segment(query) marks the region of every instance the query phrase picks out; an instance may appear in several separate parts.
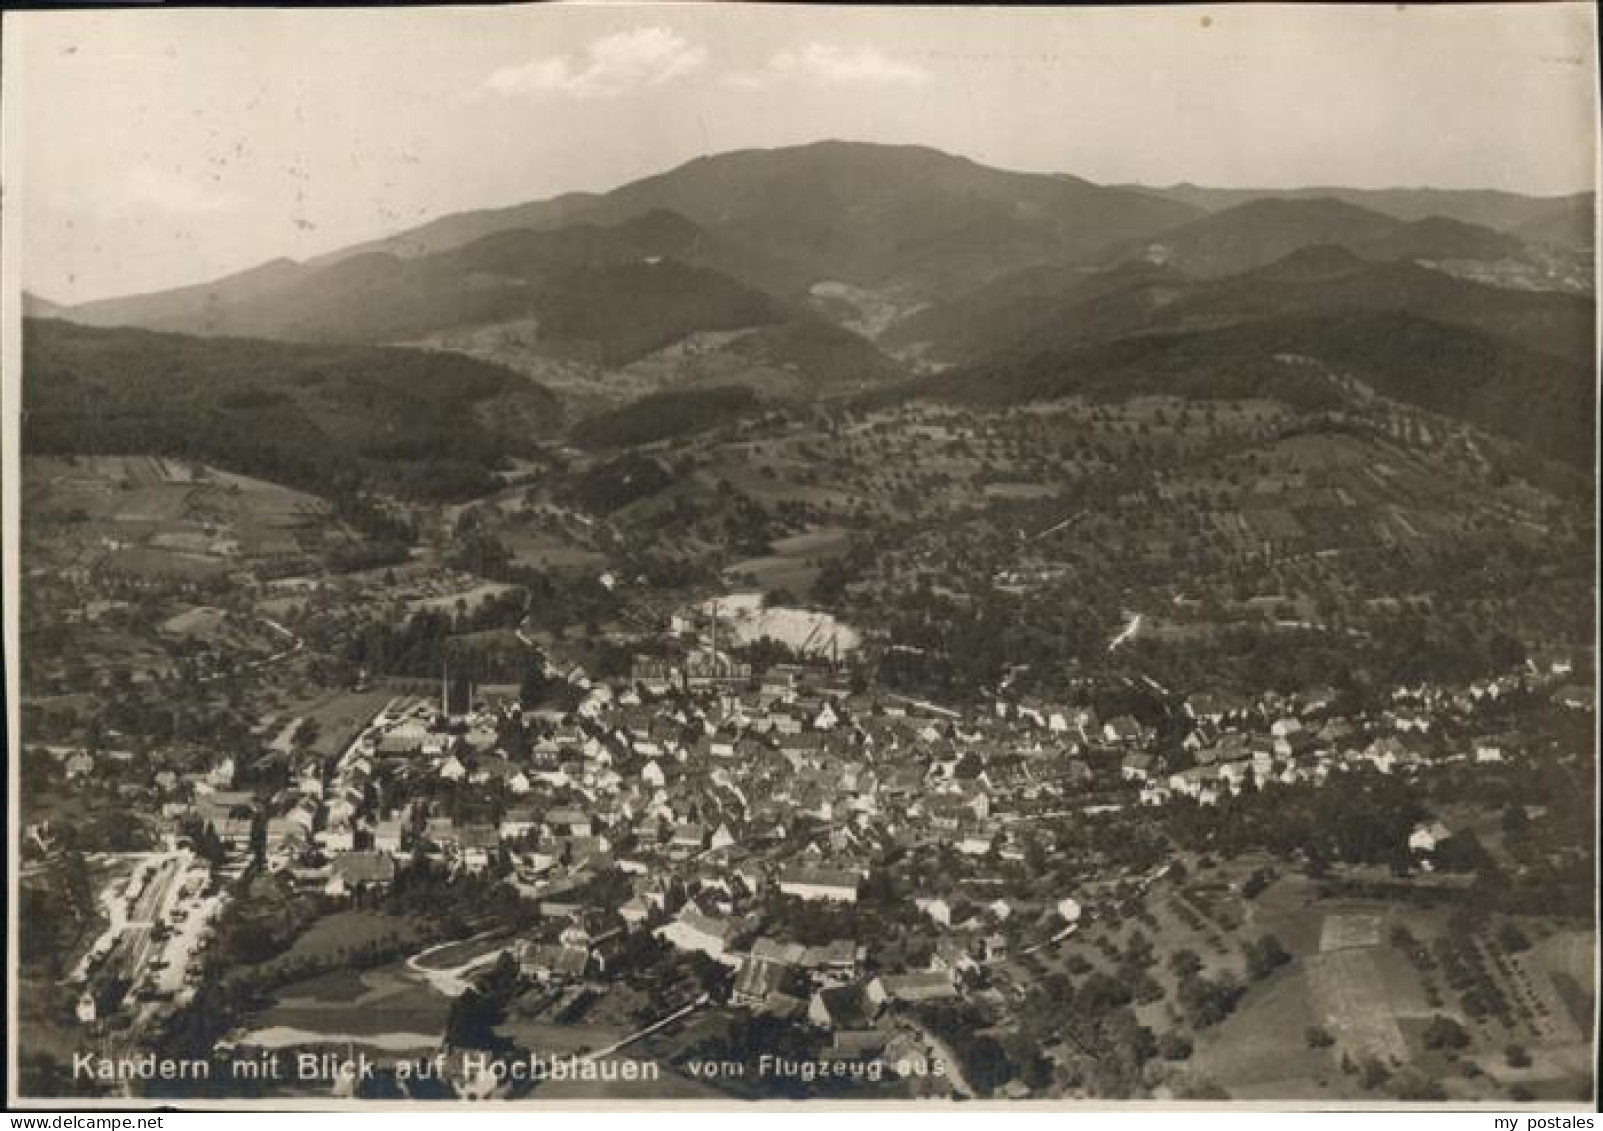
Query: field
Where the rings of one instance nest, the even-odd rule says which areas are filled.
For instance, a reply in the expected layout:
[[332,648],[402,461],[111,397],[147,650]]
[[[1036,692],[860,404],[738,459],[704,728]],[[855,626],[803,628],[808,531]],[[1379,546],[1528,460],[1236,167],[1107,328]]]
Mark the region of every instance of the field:
[[258,1027],[282,1026],[313,1031],[382,1034],[386,1032],[437,1032],[448,1010],[449,1000],[429,989],[422,981],[406,974],[400,963],[361,972],[343,972],[360,985],[344,985],[341,1000],[317,996],[326,987],[317,980],[291,984],[279,992],[277,1002],[258,1019]]
[[1406,1016],[1430,1016],[1423,996],[1402,955],[1378,948],[1339,950],[1305,959],[1304,974],[1315,1022],[1333,1034],[1339,1046],[1355,1057],[1373,1057],[1384,1062],[1403,1060],[1409,1053],[1399,1019]]
[[67,520],[73,531],[64,539],[52,534],[53,545],[110,541],[122,545],[120,564],[131,570],[188,572],[200,575],[232,559],[296,552],[301,530],[318,524],[327,509],[316,497],[253,478],[226,473],[212,468],[155,457],[29,458],[23,473],[29,514]]
[[[1580,968],[1575,1003],[1590,1021],[1591,941],[1579,933],[1559,932],[1525,953],[1487,964],[1512,1001],[1524,995],[1536,1008],[1534,1020],[1509,1028],[1491,1017],[1477,1022],[1460,1010],[1457,991],[1444,992],[1439,969],[1423,972],[1392,936],[1399,927],[1428,947],[1448,931],[1447,912],[1314,897],[1309,882],[1298,879],[1276,882],[1251,907],[1249,934],[1272,931],[1293,955],[1293,962],[1249,989],[1233,1014],[1218,1026],[1201,1032],[1187,1072],[1199,1078],[1227,1082],[1232,1098],[1266,1100],[1325,1095],[1332,1099],[1378,1099],[1391,1094],[1386,1083],[1366,1089],[1356,1068],[1371,1060],[1395,1077],[1405,1072],[1435,1082],[1450,1099],[1495,1099],[1517,1084],[1546,1099],[1575,1099],[1589,1084],[1589,1043],[1561,1004],[1568,968]],[[1458,1055],[1429,1047],[1424,1033],[1437,1015],[1458,1020],[1470,1034],[1471,1046]],[[1502,1052],[1513,1043],[1540,1050],[1533,1068],[1510,1068]],[[1314,1028],[1324,1029],[1334,1040],[1329,1048],[1311,1048],[1304,1035]],[[1484,953],[1492,954],[1483,932],[1476,932]]]
[[296,706],[291,713],[312,719],[317,727],[317,735],[310,748],[317,753],[326,756],[340,754],[380,709],[394,697],[391,692],[380,690],[361,692],[339,692],[326,695],[310,702]]
[[251,1031],[240,1043],[279,1047],[350,1041],[384,1051],[404,1051],[436,1045],[451,1001],[400,960],[362,971],[339,963],[358,947],[395,938],[409,948],[421,944],[418,926],[411,920],[356,909],[321,918],[295,940],[290,949],[265,965],[271,966],[305,960],[337,963],[333,969],[291,982],[275,992],[273,1004],[251,1019]]
[[1592,1050],[1595,992],[1594,967],[1596,950],[1592,937],[1580,931],[1562,930],[1537,943],[1531,951],[1511,956],[1510,988],[1516,995],[1522,991],[1536,1013],[1531,1023],[1534,1033],[1521,1034],[1526,1044],[1539,1044],[1542,1049],[1533,1066],[1524,1069],[1512,1068],[1499,1058],[1487,1061],[1486,1068],[1506,1082],[1522,1084],[1538,1096],[1572,1100],[1585,1094],[1593,1071]]
[[1229,1094],[1236,1099],[1285,1099],[1336,1095],[1339,1057],[1330,1050],[1308,1048],[1303,1035],[1318,1019],[1311,1002],[1306,979],[1296,969],[1286,969],[1251,989],[1231,1017],[1200,1036],[1187,1073],[1217,1081],[1228,1081]]
[[510,590],[512,586],[500,583],[485,581],[459,589],[453,589],[412,598],[407,603],[409,608],[414,611],[426,610],[438,612],[453,612],[459,607],[471,610],[487,600]]
[[[1191,1069],[1210,1079],[1228,1082],[1231,1096],[1240,1099],[1285,1099],[1318,1095],[1354,1099],[1366,1096],[1353,1077],[1339,1070],[1344,1057],[1352,1064],[1372,1058],[1389,1067],[1404,1065],[1419,1054],[1418,1032],[1434,1011],[1427,1004],[1417,976],[1404,953],[1388,945],[1365,945],[1381,917],[1339,908],[1326,913],[1313,909],[1314,931],[1322,949],[1308,954],[1288,945],[1296,956],[1290,964],[1249,989],[1234,1013],[1221,1024],[1200,1034]],[[1318,1027],[1335,1039],[1329,1048],[1311,1048],[1304,1035]]]
[[1324,952],[1377,946],[1381,942],[1384,916],[1378,913],[1334,913],[1326,916],[1323,924],[1320,941],[1320,951]]
[[361,972],[348,969],[339,969],[294,983],[283,991],[280,997],[280,1005],[301,1008],[312,1007],[322,1003],[345,1003],[357,1001],[367,996],[373,989],[363,978]]
[[655,390],[655,383],[647,377],[630,375],[627,370],[605,371],[583,362],[547,356],[536,319],[528,318],[454,329],[427,335],[406,344],[419,348],[445,350],[501,365],[525,375],[560,396],[568,410],[575,415],[614,407]]
[[499,537],[519,563],[546,570],[573,571],[592,569],[599,570],[606,559],[604,555],[575,544],[554,532],[512,525],[499,532]]
[[251,1030],[239,1043],[285,1046],[343,1042],[346,1038],[390,1051],[433,1047],[439,1040],[451,1000],[436,992],[399,962],[363,971],[340,970],[289,984],[278,991],[274,1004],[252,1019]]
[[336,957],[354,948],[392,936],[405,940],[417,939],[419,932],[416,924],[409,920],[367,911],[346,911],[321,918],[297,938],[285,953],[272,961],[280,963],[301,959],[321,961]]
[[796,594],[803,594],[810,588],[818,575],[821,562],[842,555],[846,549],[848,532],[842,527],[820,527],[773,542],[773,554],[735,562],[726,569],[728,574],[745,578],[765,592],[786,589]]
[[112,574],[133,579],[151,580],[169,578],[184,582],[206,582],[226,576],[232,568],[227,560],[217,557],[161,548],[153,546],[143,545],[118,548],[109,552],[102,564]]
[[[1224,1086],[1233,1100],[1394,1100],[1402,1088],[1437,1086],[1452,1100],[1505,1099],[1516,1085],[1541,1098],[1575,1100],[1590,1086],[1589,1045],[1562,1002],[1567,980],[1574,1008],[1590,1020],[1591,942],[1584,934],[1527,922],[1525,930],[1538,941],[1532,950],[1495,959],[1487,941],[1496,929],[1474,932],[1508,994],[1534,1002],[1536,1029],[1473,1021],[1460,1009],[1458,991],[1443,993],[1440,972],[1424,973],[1404,945],[1411,936],[1429,948],[1449,931],[1450,910],[1320,896],[1319,883],[1298,874],[1276,878],[1251,899],[1239,893],[1243,881],[1270,861],[1249,856],[1202,868],[1188,858],[1185,878],[1163,877],[1141,894],[1122,901],[1112,887],[1081,892],[1089,916],[1084,930],[1054,946],[992,966],[997,985],[1023,987],[1062,971],[1078,981],[1089,969],[1118,975],[1119,959],[1138,932],[1156,944],[1155,962],[1145,970],[1163,991],[1159,998],[1134,1004],[1137,1021],[1159,1034],[1177,1030],[1194,1042],[1190,1058],[1173,1063],[1161,1095],[1181,1095],[1204,1083]],[[1224,1021],[1196,1030],[1184,1018],[1171,957],[1183,949],[1196,955],[1202,978],[1232,980],[1246,991]],[[1259,981],[1248,976],[1242,946],[1265,935],[1277,938],[1291,959]],[[1470,1046],[1460,1052],[1429,1046],[1425,1030],[1438,1015],[1458,1020],[1470,1034]],[[1532,1049],[1536,1067],[1511,1068],[1503,1052],[1512,1043]],[[1308,1038],[1318,1029],[1330,1035],[1328,1046]]]
[[284,649],[287,638],[253,618],[229,616],[224,610],[205,605],[185,608],[160,624],[158,630],[164,636],[177,638],[215,650],[228,656],[236,663],[257,661]]

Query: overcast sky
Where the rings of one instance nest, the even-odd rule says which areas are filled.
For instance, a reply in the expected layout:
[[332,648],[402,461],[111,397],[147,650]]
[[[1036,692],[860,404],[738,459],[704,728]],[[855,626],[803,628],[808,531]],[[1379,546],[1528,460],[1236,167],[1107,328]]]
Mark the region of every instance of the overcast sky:
[[1307,6],[1069,10],[917,10],[612,4],[580,7],[275,12],[266,10],[7,13],[5,31],[7,206],[21,199],[25,285],[60,302],[196,282],[280,256],[303,258],[456,211],[611,187],[709,152],[837,138],[926,144],[1008,169],[1071,172],[1097,181],[1255,186],[1301,185],[1494,187],[1549,195],[1592,186],[1592,19],[1586,5],[1453,8]]

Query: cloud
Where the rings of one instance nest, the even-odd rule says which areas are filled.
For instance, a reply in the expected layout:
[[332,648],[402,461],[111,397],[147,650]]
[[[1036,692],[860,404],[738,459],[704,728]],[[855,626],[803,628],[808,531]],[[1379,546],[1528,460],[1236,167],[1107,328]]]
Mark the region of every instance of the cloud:
[[660,86],[697,70],[707,61],[706,49],[663,27],[648,27],[601,37],[588,45],[581,56],[563,55],[535,59],[525,64],[498,69],[485,80],[482,89],[505,96],[556,93],[583,99],[614,97],[635,89]]
[[761,69],[730,72],[723,77],[724,84],[739,89],[759,89],[777,82],[804,82],[827,86],[921,86],[932,80],[930,72],[918,64],[892,56],[874,47],[850,48],[815,42],[796,49],[788,49],[773,55]]
[[121,177],[106,181],[95,192],[89,204],[101,217],[115,217],[143,211],[181,217],[233,211],[244,202],[239,196],[202,179],[144,163],[127,168]]

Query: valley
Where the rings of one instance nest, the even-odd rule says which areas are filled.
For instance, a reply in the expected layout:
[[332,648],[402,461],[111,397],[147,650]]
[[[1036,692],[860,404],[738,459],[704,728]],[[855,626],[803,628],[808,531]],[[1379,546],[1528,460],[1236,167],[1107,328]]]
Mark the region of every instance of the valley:
[[[1562,201],[1411,190],[1275,195],[1097,185],[1073,176],[1007,172],[920,147],[831,143],[709,156],[613,190],[443,217],[387,240],[158,294],[34,309],[23,338],[23,989],[36,1052],[20,1065],[33,1094],[170,1100],[232,1096],[231,1060],[360,1045],[383,1066],[373,1081],[251,1082],[259,1096],[558,1098],[588,1085],[470,1074],[462,1058],[566,1057],[652,1072],[653,1096],[1575,1102],[1592,1095],[1592,971],[1575,956],[1594,943],[1596,366],[1589,254]],[[107,1082],[74,1078],[64,1050],[79,1041],[212,1064],[209,1080]],[[424,1082],[402,1065],[438,1055],[460,1067]],[[165,888],[141,899],[127,884],[148,859]],[[759,1057],[832,1070],[764,1074]],[[123,940],[160,929],[166,949]]]

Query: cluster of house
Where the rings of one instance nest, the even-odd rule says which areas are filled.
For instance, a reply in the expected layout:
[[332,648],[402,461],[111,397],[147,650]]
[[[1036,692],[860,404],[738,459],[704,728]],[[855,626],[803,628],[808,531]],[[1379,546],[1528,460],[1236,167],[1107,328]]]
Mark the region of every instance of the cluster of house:
[[[1024,858],[1019,819],[1087,803],[1160,805],[1179,797],[1211,804],[1253,782],[1321,782],[1355,767],[1402,773],[1441,758],[1430,733],[1449,717],[1465,718],[1534,677],[1561,684],[1570,673],[1565,660],[1532,660],[1542,668],[1454,689],[1426,686],[1397,688],[1390,710],[1348,717],[1333,690],[1317,689],[1292,696],[1196,694],[1184,701],[1190,767],[1179,769],[1158,752],[1154,729],[1126,714],[1103,719],[1091,708],[999,699],[988,712],[965,715],[882,692],[854,690],[827,669],[781,664],[758,676],[712,657],[678,666],[642,657],[627,680],[590,684],[574,712],[523,715],[516,703],[482,702],[447,720],[437,704],[421,699],[391,701],[330,765],[303,754],[289,788],[266,800],[233,787],[234,761],[226,756],[185,782],[191,800],[169,803],[169,813],[209,824],[228,848],[245,850],[259,837],[270,862],[337,896],[392,881],[398,864],[420,851],[453,868],[475,873],[505,863],[521,890],[536,896],[614,865],[630,875],[635,888],[619,910],[630,925],[664,912],[668,876],[715,868],[724,877],[753,867],[768,879],[792,863],[836,879],[815,889],[826,899],[856,898],[841,876],[862,875],[887,848],[939,841],[973,857]],[[495,820],[454,820],[427,796],[440,788],[495,800]],[[1493,733],[1459,756],[1483,762],[1511,757],[1519,742]],[[503,738],[511,716],[530,740],[512,752]],[[93,764],[81,754],[67,769],[89,773]],[[310,849],[327,864],[303,867]]]
[[[1009,824],[1021,810],[1056,803],[1086,780],[1088,767],[1016,721],[980,719],[971,728],[953,713],[880,695],[855,693],[822,669],[779,667],[757,681],[712,682],[722,669],[708,663],[706,684],[629,682],[591,686],[575,712],[526,720],[528,742],[507,750],[505,724],[519,707],[486,703],[448,720],[433,701],[397,699],[386,705],[331,764],[303,754],[286,787],[268,796],[233,788],[233,760],[223,758],[169,815],[207,824],[240,860],[254,850],[305,887],[336,897],[385,888],[415,854],[468,874],[495,868],[552,917],[586,910],[575,894],[602,873],[620,871],[631,886],[613,910],[626,928],[651,926],[676,945],[720,954],[738,928],[736,908],[758,890],[835,904],[854,903],[874,863],[893,845],[945,842],[968,854],[1023,859],[1023,845]],[[437,800],[442,793],[494,799],[493,819],[455,820]]]
[[[811,945],[764,933],[765,919],[759,910],[738,914],[719,913],[700,899],[687,900],[671,920],[656,928],[656,935],[682,951],[700,953],[732,969],[731,1003],[790,1020],[804,1019],[849,1041],[862,1042],[875,1021],[888,1007],[954,999],[961,995],[962,973],[1007,954],[1006,936],[993,928],[1010,913],[1009,906],[966,908],[954,923],[951,903],[940,897],[918,902],[933,924],[956,932],[942,933],[926,968],[893,972],[869,969],[869,949],[849,938]],[[855,901],[859,876],[800,866],[781,871],[778,890],[801,899]]]
[[[1024,700],[965,714],[875,691],[854,690],[825,667],[779,666],[758,677],[712,662],[679,667],[641,659],[628,679],[589,684],[573,712],[532,712],[486,699],[449,718],[433,700],[396,699],[379,712],[330,766],[309,758],[287,788],[266,799],[233,787],[233,762],[223,758],[196,786],[185,813],[211,824],[225,844],[243,851],[257,837],[270,865],[333,897],[386,887],[416,854],[457,872],[503,874],[561,933],[520,947],[519,962],[540,980],[581,980],[603,967],[618,937],[639,929],[733,969],[738,1003],[850,1031],[887,1003],[955,994],[966,966],[1002,959],[1022,936],[1008,900],[973,902],[939,886],[917,901],[939,940],[927,969],[865,978],[862,949],[848,940],[812,947],[762,933],[769,894],[835,907],[854,904],[890,851],[940,845],[977,860],[1024,861],[1031,817],[1188,797],[1207,804],[1252,781],[1317,782],[1360,765],[1391,774],[1442,759],[1431,730],[1519,687],[1522,677],[1485,681],[1464,689],[1399,688],[1388,710],[1348,717],[1333,690],[1252,697],[1198,693],[1185,701],[1190,769],[1165,770],[1154,729],[1133,718]],[[1026,909],[1034,934],[1074,923],[1079,907],[1052,897]],[[1487,763],[1516,754],[1518,738],[1492,734],[1456,756]],[[600,877],[621,875],[626,888],[605,908],[593,906],[587,890]],[[446,797],[474,799],[466,808],[441,804]]]
[[1518,737],[1487,732],[1456,752],[1444,753],[1428,736],[1450,721],[1475,729],[1477,710],[1528,684],[1528,672],[1479,681],[1461,689],[1424,685],[1395,688],[1390,709],[1350,716],[1338,710],[1339,696],[1333,689],[1317,689],[1288,697],[1270,693],[1251,698],[1224,694],[1191,695],[1183,705],[1191,724],[1181,744],[1194,763],[1184,769],[1166,770],[1163,759],[1144,746],[1147,735],[1135,736],[1120,766],[1123,779],[1137,787],[1142,805],[1161,805],[1180,797],[1211,805],[1253,784],[1327,783],[1333,776],[1360,769],[1406,774],[1443,761],[1502,762],[1520,746]]

